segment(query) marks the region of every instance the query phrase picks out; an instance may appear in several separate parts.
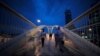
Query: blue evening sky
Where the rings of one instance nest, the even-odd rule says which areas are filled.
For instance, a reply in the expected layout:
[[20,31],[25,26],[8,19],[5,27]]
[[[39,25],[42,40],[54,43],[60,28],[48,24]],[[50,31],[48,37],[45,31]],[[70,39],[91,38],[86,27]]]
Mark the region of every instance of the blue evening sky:
[[[1,0],[3,1],[8,4],[8,5],[14,9],[18,12],[20,13],[30,20],[37,25],[57,25],[64,26],[65,24],[65,17],[64,13],[66,9],[70,9],[72,12],[72,17],[73,19],[79,15],[83,12],[87,10],[87,9],[91,7],[89,6],[93,3],[96,3],[94,2],[98,0]],[[35,20],[39,19],[42,21],[40,23],[36,23],[38,22]]]

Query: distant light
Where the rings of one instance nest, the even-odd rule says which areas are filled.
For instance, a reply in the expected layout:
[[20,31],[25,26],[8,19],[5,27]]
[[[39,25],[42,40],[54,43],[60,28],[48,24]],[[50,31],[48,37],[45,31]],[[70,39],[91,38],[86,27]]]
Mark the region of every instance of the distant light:
[[40,23],[42,21],[38,19],[37,18],[37,22]]
[[82,38],[83,38],[87,39],[88,37],[84,34],[86,33],[82,32]]
[[86,34],[82,32],[82,35]]
[[86,35],[85,38],[88,38]]
[[91,27],[90,29],[89,27],[89,31],[92,31]]

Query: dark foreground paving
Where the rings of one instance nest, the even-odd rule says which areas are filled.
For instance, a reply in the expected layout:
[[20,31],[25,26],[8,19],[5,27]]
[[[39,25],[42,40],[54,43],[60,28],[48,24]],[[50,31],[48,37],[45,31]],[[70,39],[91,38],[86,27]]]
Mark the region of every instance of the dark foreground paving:
[[[45,44],[43,47],[41,46],[41,42],[40,45],[39,45],[32,49],[29,50],[21,50],[24,52],[20,53],[21,51],[19,51],[19,54],[17,55],[16,56],[84,56],[84,55],[82,55],[82,54],[74,51],[73,49],[69,48],[69,47],[61,46],[62,45],[55,47],[54,42],[51,41],[46,41]],[[15,56],[15,55],[14,56]]]

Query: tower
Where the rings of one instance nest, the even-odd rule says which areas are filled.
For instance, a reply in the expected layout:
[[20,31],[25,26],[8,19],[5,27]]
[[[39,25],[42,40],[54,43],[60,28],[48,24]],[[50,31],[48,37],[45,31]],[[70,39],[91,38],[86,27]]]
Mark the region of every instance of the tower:
[[65,13],[65,24],[69,23],[72,19],[71,10],[66,10]]
[[[71,20],[72,22],[72,17],[71,10],[66,10],[65,13],[65,24],[68,24]],[[74,29],[76,27],[74,25],[70,25],[72,26],[68,27],[68,29]]]

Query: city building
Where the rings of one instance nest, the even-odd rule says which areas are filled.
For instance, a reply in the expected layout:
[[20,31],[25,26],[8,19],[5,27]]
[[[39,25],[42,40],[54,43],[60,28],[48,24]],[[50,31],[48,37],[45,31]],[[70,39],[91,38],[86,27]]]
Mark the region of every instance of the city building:
[[[65,24],[67,24],[73,20],[72,17],[72,15],[71,10],[66,10],[65,13]],[[74,29],[75,28],[74,24],[67,29]]]
[[68,28],[71,27],[74,23],[76,28],[71,29],[72,31],[78,34],[83,38],[86,39],[95,44],[98,46],[100,46],[100,2],[98,2],[92,6],[87,10],[83,13],[77,17],[76,16],[75,20],[71,21],[68,25],[71,25],[66,27]]
[[93,25],[95,26],[90,26],[89,30],[90,34],[89,34],[92,38],[92,42],[98,45],[100,45],[100,4],[96,6],[91,12],[90,14],[89,12],[89,25]]

